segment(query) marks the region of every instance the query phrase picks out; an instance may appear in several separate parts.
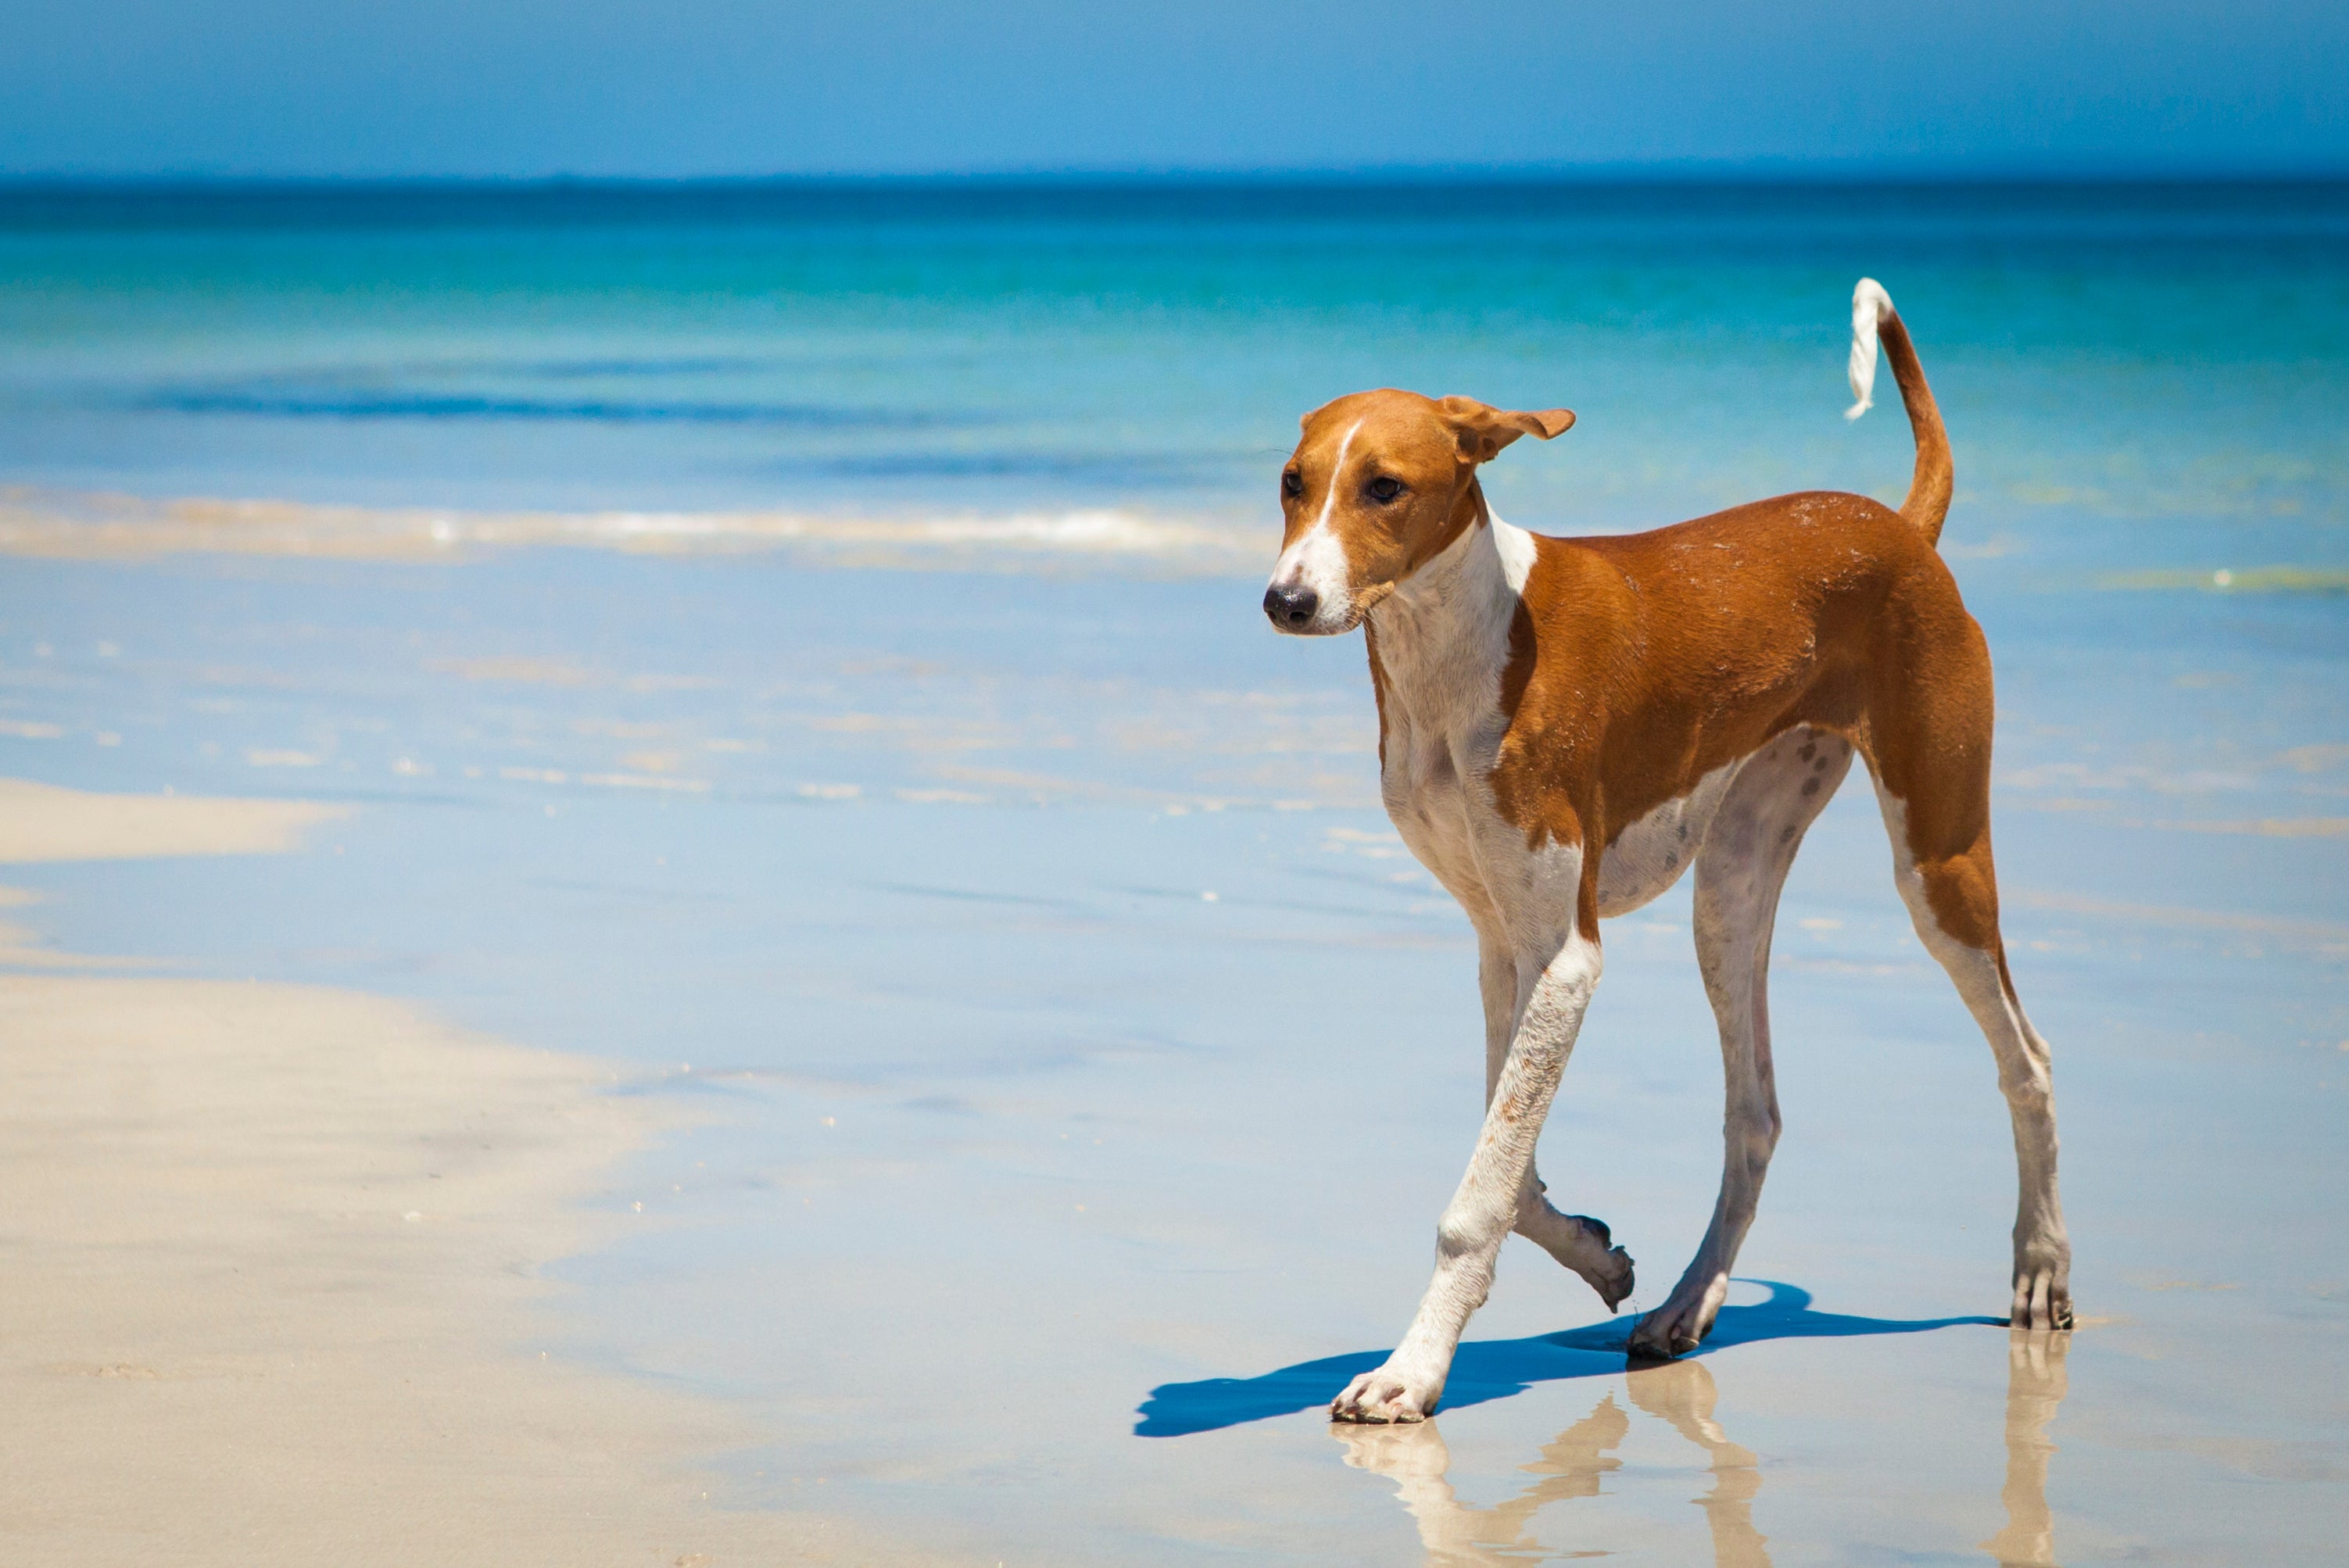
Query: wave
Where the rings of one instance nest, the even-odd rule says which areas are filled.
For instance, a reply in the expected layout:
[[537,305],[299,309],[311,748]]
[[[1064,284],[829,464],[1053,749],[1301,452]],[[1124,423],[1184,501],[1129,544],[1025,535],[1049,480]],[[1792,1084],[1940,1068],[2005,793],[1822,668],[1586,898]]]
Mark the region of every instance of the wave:
[[1275,540],[1265,529],[1207,518],[1163,516],[1114,508],[998,513],[832,514],[757,511],[692,512],[628,511],[561,512],[332,506],[269,500],[150,499],[45,490],[0,488],[0,555],[110,560],[202,552],[382,561],[458,561],[519,548],[569,547],[662,554],[715,554],[790,551],[820,563],[886,568],[1024,571],[1071,567],[1192,575],[1247,575],[1266,568]]
[[1026,478],[1165,484],[1211,483],[1211,460],[1204,457],[1164,454],[1123,454],[1043,450],[991,452],[895,452],[884,455],[832,459],[796,467],[834,477],[885,480],[899,479]]
[[833,430],[863,428],[895,430],[968,425],[972,419],[925,411],[860,408],[822,405],[749,402],[574,399],[415,392],[363,393],[181,390],[158,392],[130,401],[137,411],[289,418],[554,421],[635,424],[764,425]]

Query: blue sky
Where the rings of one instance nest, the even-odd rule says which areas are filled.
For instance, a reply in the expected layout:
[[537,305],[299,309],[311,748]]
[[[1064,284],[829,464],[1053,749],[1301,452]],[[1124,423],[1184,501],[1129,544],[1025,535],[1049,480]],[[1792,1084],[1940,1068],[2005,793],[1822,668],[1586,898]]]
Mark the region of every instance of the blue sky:
[[826,5],[766,0],[12,0],[0,36],[0,174],[346,176],[668,176],[987,170],[1312,170],[1414,166],[1654,166],[1989,172],[2349,169],[2349,5],[2340,0],[1985,0],[1613,5],[1299,0],[1043,0],[993,5],[895,0]]

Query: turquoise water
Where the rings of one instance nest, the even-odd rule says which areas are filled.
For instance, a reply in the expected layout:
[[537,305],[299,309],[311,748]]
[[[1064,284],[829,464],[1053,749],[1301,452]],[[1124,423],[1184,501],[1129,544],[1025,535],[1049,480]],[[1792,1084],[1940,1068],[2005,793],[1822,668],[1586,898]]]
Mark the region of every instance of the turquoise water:
[[[360,808],[303,855],[10,869],[44,901],[14,915],[61,947],[395,994],[480,1029],[632,1063],[646,1092],[710,1116],[618,1176],[599,1204],[647,1217],[643,1237],[571,1264],[548,1348],[740,1400],[772,1437],[725,1460],[729,1506],[829,1507],[990,1562],[1534,1561],[1598,1551],[1662,1563],[2326,1562],[2349,1498],[2349,190],[2296,189],[565,191],[0,197],[0,482],[69,510],[88,491],[429,507],[812,511],[847,519],[1111,508],[1261,541],[1254,567],[1036,553],[887,571],[803,552],[480,551],[440,565],[191,555],[0,564],[0,773],[87,788],[305,795]],[[1357,647],[1273,638],[1255,605],[1272,551],[1270,478],[1303,407],[1377,382],[1578,409],[1577,429],[1491,470],[1503,513],[1553,531],[1639,526],[1796,485],[1899,492],[1909,448],[1897,410],[1841,421],[1849,284],[1866,272],[1901,301],[1953,429],[1961,488],[1944,544],[2000,663],[1997,828],[2017,983],[2054,1048],[2082,1328],[2066,1342],[2009,1345],[2002,1313],[2012,1153],[1985,1047],[1905,927],[1871,802],[1848,789],[1815,830],[1785,896],[1773,989],[1787,1127],[1727,1327],[1694,1363],[1628,1373],[1584,1288],[1513,1242],[1445,1411],[1418,1434],[1331,1433],[1313,1409],[1405,1322],[1476,1121],[1482,1072],[1469,933],[1377,812],[1369,691]],[[1552,1187],[1628,1243],[1653,1305],[1702,1233],[1718,1175],[1719,1071],[1681,892],[1608,928],[1609,971],[1543,1149]]]
[[2262,187],[1843,188],[697,188],[0,194],[0,475],[56,488],[405,504],[996,510],[1102,501],[1246,518],[1299,413],[1340,390],[1386,383],[1581,413],[1571,439],[1498,471],[1515,509],[1566,528],[1625,528],[1806,484],[1896,490],[1907,471],[1900,420],[1835,421],[1852,279],[1881,275],[1916,329],[1949,412],[1975,536],[2028,531],[2053,560],[2116,554],[2107,525],[2127,521],[2130,563],[2197,566],[2213,546],[2338,565],[2349,470],[2342,430],[2349,184]]

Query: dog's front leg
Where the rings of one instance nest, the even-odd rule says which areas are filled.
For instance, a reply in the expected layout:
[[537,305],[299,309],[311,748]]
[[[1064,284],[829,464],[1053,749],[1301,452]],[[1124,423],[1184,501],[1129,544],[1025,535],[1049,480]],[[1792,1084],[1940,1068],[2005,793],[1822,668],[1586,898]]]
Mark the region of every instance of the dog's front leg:
[[1478,1143],[1459,1188],[1439,1222],[1436,1270],[1404,1339],[1381,1367],[1355,1378],[1331,1407],[1332,1419],[1368,1422],[1420,1421],[1434,1410],[1467,1318],[1487,1298],[1498,1250],[1518,1218],[1521,1195],[1529,1181],[1534,1149],[1601,968],[1599,944],[1576,934],[1536,972],[1486,1110]]

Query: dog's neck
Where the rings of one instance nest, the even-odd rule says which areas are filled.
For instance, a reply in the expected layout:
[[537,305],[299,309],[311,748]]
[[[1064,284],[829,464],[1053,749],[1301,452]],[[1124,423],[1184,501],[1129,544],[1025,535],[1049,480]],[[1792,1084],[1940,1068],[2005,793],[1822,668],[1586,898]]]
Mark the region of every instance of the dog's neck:
[[1494,517],[1474,480],[1467,499],[1474,517],[1453,542],[1399,584],[1372,609],[1367,618],[1390,700],[1414,727],[1430,726],[1448,731],[1480,722],[1495,708],[1498,677],[1509,656],[1511,630],[1535,551],[1533,536]]

